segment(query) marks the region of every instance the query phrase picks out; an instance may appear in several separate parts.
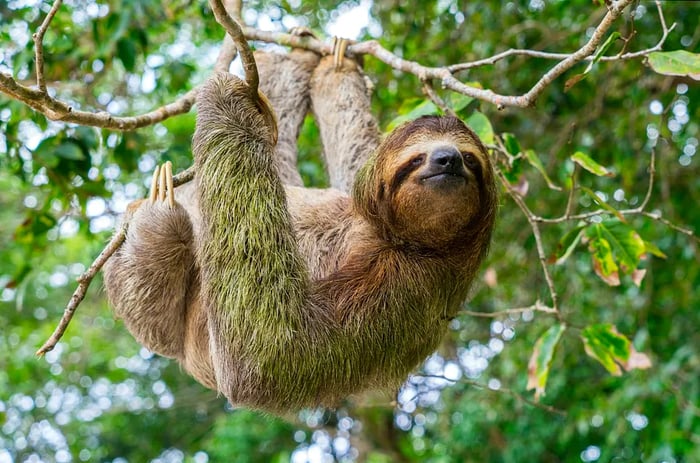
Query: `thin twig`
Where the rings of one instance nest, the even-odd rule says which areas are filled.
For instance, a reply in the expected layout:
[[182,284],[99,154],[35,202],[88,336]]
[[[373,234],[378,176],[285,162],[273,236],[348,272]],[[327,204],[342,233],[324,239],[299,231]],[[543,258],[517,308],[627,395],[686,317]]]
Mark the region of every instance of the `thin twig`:
[[56,0],[39,28],[33,35],[33,39],[35,48],[35,64],[37,85],[40,92],[46,93],[47,91],[44,73],[44,59],[43,42],[44,36],[52,20],[62,3],[62,0]]
[[643,200],[640,204],[638,208],[635,208],[640,212],[645,210],[650,200],[653,190],[655,174],[655,159],[656,155],[654,147],[651,150],[651,156],[649,168],[649,178],[647,191]]
[[684,234],[692,239],[700,244],[700,237],[696,235],[694,231],[688,228],[682,227],[675,224],[664,218],[658,213],[644,211],[639,214],[659,222],[680,233]]
[[567,200],[567,203],[564,216],[568,216],[567,217],[571,215],[573,209],[573,205],[576,188],[576,178],[577,168],[578,164],[574,163],[574,166],[570,177],[571,181],[571,185],[569,193]]
[[[503,393],[512,397],[521,402],[530,406],[544,410],[548,412],[564,416],[566,416],[566,412],[545,404],[528,399],[521,394],[511,389],[503,387],[500,387],[496,389],[475,380],[464,378],[457,380],[438,375],[414,375],[413,377],[419,378],[436,379],[444,380],[454,384],[456,383],[465,384],[481,389],[489,391],[496,394]],[[412,401],[419,397],[420,393],[409,400]]]
[[437,93],[430,82],[424,80],[422,87],[422,89],[425,95],[445,114],[456,117],[455,111],[447,105],[447,104]]
[[[563,60],[571,57],[572,53],[558,53],[548,52],[526,49],[509,49],[487,58],[469,62],[455,64],[447,67],[450,72],[454,73],[488,65],[492,65],[501,60],[514,56],[525,56],[533,58],[552,60]],[[660,2],[656,1],[662,28],[662,36],[654,46],[646,49],[633,52],[629,52],[611,56],[606,56],[600,57],[599,61],[609,62],[614,61],[623,61],[635,59],[645,56],[653,52],[662,50],[663,46],[667,39],[669,34],[675,27],[675,23],[667,28]],[[596,58],[592,55],[584,57],[582,61],[591,61]]]
[[71,297],[57,326],[49,338],[36,353],[37,356],[42,356],[53,349],[62,337],[71,320],[78,306],[83,300],[92,281],[95,276],[107,261],[121,245],[125,239],[128,228],[128,222],[125,221],[115,233],[102,251],[86,271],[78,277],[78,286]]
[[595,29],[588,42],[581,48],[557,64],[541,77],[539,81],[522,97],[530,106],[550,83],[579,62],[594,54],[598,46],[603,40],[608,30],[621,14],[626,7],[635,0],[620,0],[613,3],[601,22]]
[[515,191],[500,169],[496,169],[497,175],[511,197],[523,212],[531,227],[535,240],[538,257],[540,261],[544,276],[549,289],[553,309],[558,312],[558,297],[553,280],[548,267],[547,260],[537,219],[537,216],[528,208],[523,199],[517,191]]
[[533,305],[527,307],[513,308],[495,312],[480,312],[465,310],[461,310],[458,314],[484,318],[498,318],[507,316],[513,314],[518,314],[526,312],[540,312],[554,314],[558,313],[557,309],[544,305],[541,301],[537,300]]

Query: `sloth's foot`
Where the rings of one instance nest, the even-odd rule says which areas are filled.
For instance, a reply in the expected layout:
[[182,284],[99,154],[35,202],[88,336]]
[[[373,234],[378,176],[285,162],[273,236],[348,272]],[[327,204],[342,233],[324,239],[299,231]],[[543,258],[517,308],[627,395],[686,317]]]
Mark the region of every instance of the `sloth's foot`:
[[167,204],[172,208],[175,204],[172,168],[172,163],[168,161],[161,166],[157,166],[153,174],[149,196],[149,201],[152,205],[157,202],[165,202],[167,199]]

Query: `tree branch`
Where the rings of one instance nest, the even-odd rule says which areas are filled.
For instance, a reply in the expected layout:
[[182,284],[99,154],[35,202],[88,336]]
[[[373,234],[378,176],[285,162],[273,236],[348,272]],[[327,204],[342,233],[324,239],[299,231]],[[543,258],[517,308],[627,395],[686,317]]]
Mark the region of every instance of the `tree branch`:
[[35,62],[37,86],[38,86],[40,92],[46,93],[47,91],[44,73],[44,63],[43,40],[45,34],[52,20],[62,3],[62,0],[56,0],[38,30],[33,35],[33,39],[35,46]]
[[[470,62],[456,64],[446,67],[450,72],[455,73],[462,71],[487,65],[492,65],[501,60],[514,56],[524,56],[535,58],[553,60],[564,60],[571,57],[573,54],[547,52],[525,49],[510,49],[487,58],[482,59]],[[612,61],[623,61],[635,59],[646,56],[650,53],[661,50],[668,37],[669,33],[676,27],[675,23],[667,27],[660,1],[657,0],[656,3],[662,29],[662,35],[657,44],[652,47],[640,51],[623,53],[618,55],[600,57],[599,61],[609,62]],[[592,61],[594,58],[593,54],[585,57],[582,61]]]
[[87,270],[77,278],[78,286],[71,297],[57,326],[52,334],[49,338],[39,349],[36,353],[37,356],[42,356],[53,349],[65,332],[78,306],[83,300],[93,279],[105,263],[124,242],[128,228],[128,222],[125,221],[115,233],[109,242]]
[[[237,55],[237,49],[230,34],[226,34],[218,57],[214,67],[214,72],[225,72],[229,70],[231,63]],[[242,4],[241,0],[225,0],[224,4],[226,12],[240,24],[242,24]]]
[[[510,50],[481,60],[444,67],[429,67],[402,58],[385,49],[376,41],[361,42],[348,46],[349,55],[369,54],[398,70],[416,75],[421,81],[438,80],[444,88],[493,104],[501,108],[508,106],[521,107],[531,107],[537,99],[556,78],[581,61],[590,60],[609,29],[622,12],[634,0],[617,0],[612,6],[596,28],[592,36],[584,46],[572,54],[555,54],[529,50]],[[196,88],[174,102],[140,116],[117,117],[104,112],[90,112],[76,110],[69,104],[50,97],[46,91],[31,89],[20,84],[10,75],[0,73],[0,91],[44,114],[50,119],[54,120],[117,130],[130,130],[154,124],[170,117],[187,112],[192,108],[196,95]],[[489,89],[482,89],[468,86],[455,77],[453,73],[466,69],[490,64],[507,57],[520,54],[533,57],[562,60],[538,80],[528,92],[522,95],[501,95]],[[247,78],[251,87],[257,89],[258,79],[253,56],[245,40],[257,40],[311,50],[321,54],[331,54],[332,46],[309,36],[301,37],[285,33],[261,31],[250,27],[241,27],[227,15],[221,0],[211,0],[212,9],[219,23],[223,25],[234,42],[247,51],[241,55]],[[657,2],[662,28],[662,38],[655,47],[637,52],[601,58],[603,62],[644,57],[650,52],[659,50],[675,25],[667,27],[659,2]],[[226,70],[234,55],[227,39],[217,62],[215,70]],[[240,15],[240,0],[228,0],[227,5],[234,16]],[[37,49],[37,55],[44,59],[41,44]],[[52,9],[53,15],[61,2],[57,0]],[[47,28],[50,20],[48,14],[45,23]]]
[[138,116],[118,117],[106,112],[92,112],[77,110],[67,103],[53,98],[46,93],[21,85],[8,74],[0,73],[0,91],[25,104],[44,115],[50,120],[74,123],[81,125],[127,131],[156,124],[173,116],[189,112],[196,99],[197,89],[191,90],[175,101],[147,113]]

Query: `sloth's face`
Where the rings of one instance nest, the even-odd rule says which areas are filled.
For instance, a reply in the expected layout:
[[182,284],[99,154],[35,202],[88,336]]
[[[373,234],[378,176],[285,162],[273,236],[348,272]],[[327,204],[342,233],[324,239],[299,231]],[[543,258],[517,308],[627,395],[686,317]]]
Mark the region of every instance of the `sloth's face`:
[[441,248],[468,232],[469,224],[483,212],[481,207],[491,207],[490,199],[483,196],[488,182],[493,182],[487,153],[472,133],[467,131],[436,134],[431,132],[414,134],[408,138],[403,146],[387,159],[382,174],[381,186],[387,221],[393,234],[407,242],[429,247]]

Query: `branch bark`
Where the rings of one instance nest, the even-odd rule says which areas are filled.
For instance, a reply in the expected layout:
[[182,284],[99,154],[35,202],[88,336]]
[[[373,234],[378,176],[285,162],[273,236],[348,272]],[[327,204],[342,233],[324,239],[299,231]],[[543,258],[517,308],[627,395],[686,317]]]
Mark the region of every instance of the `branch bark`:
[[[510,106],[523,108],[532,106],[549,85],[565,72],[580,62],[593,59],[594,53],[614,23],[633,0],[618,0],[613,3],[586,44],[572,54],[549,53],[533,50],[509,50],[485,59],[443,67],[430,67],[399,57],[372,40],[353,44],[347,49],[350,55],[371,55],[395,69],[415,75],[423,82],[438,81],[442,87],[495,105],[499,108]],[[44,114],[48,119],[117,130],[131,130],[153,124],[190,110],[196,97],[196,88],[172,103],[139,116],[117,117],[104,112],[79,111],[69,104],[49,96],[43,83],[43,47],[41,43],[45,29],[39,28],[36,39],[38,90],[22,85],[9,74],[0,73],[0,91]],[[542,76],[529,91],[521,95],[502,95],[491,90],[468,86],[455,77],[456,72],[495,63],[499,60],[516,55],[523,55],[536,58],[561,60]],[[241,45],[247,40],[255,40],[311,50],[324,55],[332,53],[332,46],[311,37],[301,37],[284,33],[263,31],[250,27],[239,27],[226,12],[240,18],[240,0],[228,0],[225,7],[221,0],[212,0],[211,5],[217,19],[234,39],[225,41],[215,69],[226,70],[235,55],[231,46],[231,40]],[[667,27],[660,4],[657,0],[662,32],[662,36],[656,46],[645,50],[615,56],[603,57],[601,61],[611,61],[641,58],[661,48],[669,33],[676,24]],[[249,50],[241,56],[251,88],[257,89],[258,81],[252,54]],[[57,0],[44,21],[46,28],[62,1]]]

